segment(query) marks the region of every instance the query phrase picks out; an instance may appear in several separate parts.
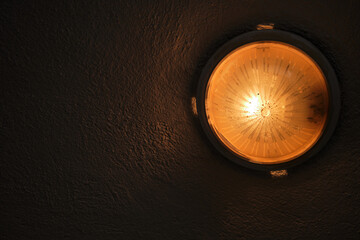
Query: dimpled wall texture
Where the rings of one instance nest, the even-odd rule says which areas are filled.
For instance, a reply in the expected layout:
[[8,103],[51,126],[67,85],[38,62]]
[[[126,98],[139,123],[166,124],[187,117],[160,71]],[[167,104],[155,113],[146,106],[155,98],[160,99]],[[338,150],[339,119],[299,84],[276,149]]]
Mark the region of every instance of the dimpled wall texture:
[[[360,239],[360,105],[360,5],[358,0],[330,1],[245,0],[235,1],[78,1],[1,1],[1,38],[0,189],[0,239]],[[252,171],[236,165],[222,157],[207,140],[190,105],[202,68],[218,47],[239,34],[256,29],[256,24],[272,22],[276,28],[295,33],[313,42],[331,62],[338,76],[342,95],[342,106],[339,124],[331,140],[320,153],[305,163],[288,171],[288,177],[272,178],[269,173]]]

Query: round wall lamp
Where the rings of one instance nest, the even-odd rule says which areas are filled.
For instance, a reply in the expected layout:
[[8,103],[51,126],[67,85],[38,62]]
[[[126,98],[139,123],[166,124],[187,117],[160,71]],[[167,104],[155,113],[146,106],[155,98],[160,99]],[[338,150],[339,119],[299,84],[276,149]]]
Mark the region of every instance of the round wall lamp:
[[231,40],[221,47],[210,59],[203,70],[199,84],[196,101],[197,109],[201,124],[207,136],[216,149],[227,158],[239,164],[253,169],[264,170],[275,170],[288,168],[298,164],[313,156],[324,146],[331,136],[335,128],[340,110],[340,94],[336,75],[329,62],[319,50],[310,42],[299,36],[288,32],[277,30],[263,30],[243,34]]

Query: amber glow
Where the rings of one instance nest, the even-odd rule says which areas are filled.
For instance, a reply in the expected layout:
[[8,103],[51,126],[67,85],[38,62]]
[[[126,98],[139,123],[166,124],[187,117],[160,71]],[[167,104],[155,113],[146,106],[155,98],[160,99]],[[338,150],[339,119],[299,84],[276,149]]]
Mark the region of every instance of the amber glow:
[[220,141],[228,148],[236,154],[252,162],[263,164],[274,164],[289,161],[305,153],[319,140],[325,126],[328,108],[328,91],[326,81],[322,72],[316,63],[306,54],[293,46],[278,42],[270,41],[262,41],[245,45],[229,53],[216,67],[210,77],[206,92],[205,106],[207,119],[212,130]]

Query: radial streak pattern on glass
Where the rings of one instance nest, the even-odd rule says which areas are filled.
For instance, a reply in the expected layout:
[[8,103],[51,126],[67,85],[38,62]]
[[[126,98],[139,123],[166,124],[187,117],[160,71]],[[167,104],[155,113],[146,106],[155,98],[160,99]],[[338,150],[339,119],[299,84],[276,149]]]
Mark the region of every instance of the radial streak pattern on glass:
[[293,46],[278,42],[267,41],[248,44],[237,49],[228,54],[217,66],[212,73],[207,86],[205,103],[206,113],[210,127],[220,141],[236,154],[253,162],[265,164],[274,164],[288,161],[301,155],[311,148],[320,137],[326,122],[328,107],[328,92],[325,78],[317,64],[307,55]]

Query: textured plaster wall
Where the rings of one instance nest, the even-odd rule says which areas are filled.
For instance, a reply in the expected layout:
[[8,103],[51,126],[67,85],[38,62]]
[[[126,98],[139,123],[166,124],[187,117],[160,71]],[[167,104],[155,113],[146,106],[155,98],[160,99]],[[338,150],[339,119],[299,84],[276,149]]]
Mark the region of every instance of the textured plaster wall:
[[[0,239],[360,239],[360,42],[360,3],[356,0],[332,1],[244,0],[235,1],[1,1],[0,169]],[[274,179],[267,173],[252,171],[236,165],[222,157],[208,142],[191,110],[191,102],[202,67],[214,51],[232,37],[255,28],[257,23],[274,22],[276,28],[294,32],[312,41],[329,59],[338,74],[342,95],[342,110],[339,124],[328,145],[315,157],[304,164],[289,170],[289,177]]]

